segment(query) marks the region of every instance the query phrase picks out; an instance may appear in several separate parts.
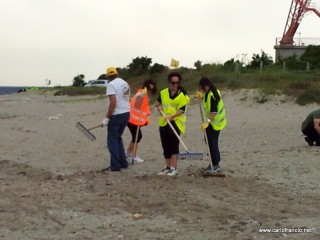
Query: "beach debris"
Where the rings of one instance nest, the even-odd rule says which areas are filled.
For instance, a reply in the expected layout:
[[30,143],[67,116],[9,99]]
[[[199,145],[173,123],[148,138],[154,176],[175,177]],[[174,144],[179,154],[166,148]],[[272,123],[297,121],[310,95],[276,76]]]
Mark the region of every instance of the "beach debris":
[[142,218],[143,216],[143,215],[139,213],[137,213],[133,214],[134,221],[135,220],[137,220]]
[[58,120],[60,118],[56,116],[51,116],[53,117],[48,117],[48,120]]
[[30,101],[32,99],[29,97],[25,97],[20,99],[22,100],[20,101],[25,102]]
[[61,118],[62,114],[59,114],[55,116],[48,117],[48,120],[58,120],[60,116]]
[[194,168],[188,168],[186,171],[188,176],[197,177],[204,177],[202,178],[214,177],[225,178],[227,175],[224,171],[214,172],[207,170],[204,168],[199,168],[195,170]]
[[202,171],[202,177],[206,178],[209,177],[218,177],[222,178],[226,177],[226,174],[220,171],[218,172],[204,171],[206,170]]

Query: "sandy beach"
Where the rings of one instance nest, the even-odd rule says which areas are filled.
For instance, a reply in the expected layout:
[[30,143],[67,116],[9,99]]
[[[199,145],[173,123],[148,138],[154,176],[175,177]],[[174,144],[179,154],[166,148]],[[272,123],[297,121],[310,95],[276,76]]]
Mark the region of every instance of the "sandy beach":
[[[226,174],[226,178],[204,178],[198,174],[200,169],[209,165],[206,148],[200,128],[201,121],[198,104],[193,100],[189,108],[186,134],[182,137],[191,152],[204,152],[204,160],[180,160],[178,164],[179,176],[173,177],[156,175],[164,165],[157,123],[158,113],[153,109],[150,125],[142,129],[143,137],[137,153],[146,162],[132,165],[120,172],[100,173],[101,169],[109,166],[109,154],[106,148],[106,128],[91,130],[97,139],[90,142],[75,126],[78,121],[88,127],[99,125],[106,112],[106,99],[99,99],[95,96],[54,96],[53,92],[41,90],[0,96],[0,119],[1,127],[0,150],[0,239],[53,239],[122,239],[126,240],[173,239],[183,240],[240,239],[320,239],[320,147],[309,147],[302,137],[300,125],[307,114],[320,106],[315,104],[300,106],[285,95],[271,95],[265,103],[258,103],[261,96],[258,90],[222,91],[229,125],[220,134],[221,165]],[[131,138],[127,128],[122,139],[126,148]],[[262,233],[266,228],[274,232]],[[291,234],[292,229],[299,232]]]

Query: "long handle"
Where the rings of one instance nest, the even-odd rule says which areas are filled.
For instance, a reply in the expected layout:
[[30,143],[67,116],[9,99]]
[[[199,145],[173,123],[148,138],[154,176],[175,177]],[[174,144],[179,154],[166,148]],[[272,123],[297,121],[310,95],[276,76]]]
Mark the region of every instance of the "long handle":
[[[207,147],[207,151],[209,155],[209,158],[212,171],[213,169],[213,167],[211,154],[210,150],[209,145],[207,134],[206,129],[204,129],[204,135]],[[204,122],[204,118],[202,110],[202,105],[200,101],[199,104],[199,108],[202,121],[203,124]]]
[[138,125],[136,130],[135,139],[134,148],[133,150],[132,163],[135,158],[137,153],[137,148],[138,136],[140,128],[140,125]]
[[201,115],[202,123],[204,122],[204,116],[202,110],[202,105],[200,101],[199,101],[200,115]]
[[188,149],[183,141],[176,131],[172,124],[171,123],[167,118],[167,117],[161,109],[160,111],[162,115],[166,120],[169,125],[176,136],[179,140],[180,142],[183,146],[186,151],[189,152]]
[[88,129],[89,131],[100,127],[104,127],[102,126],[104,125],[100,124],[99,125],[92,127]]

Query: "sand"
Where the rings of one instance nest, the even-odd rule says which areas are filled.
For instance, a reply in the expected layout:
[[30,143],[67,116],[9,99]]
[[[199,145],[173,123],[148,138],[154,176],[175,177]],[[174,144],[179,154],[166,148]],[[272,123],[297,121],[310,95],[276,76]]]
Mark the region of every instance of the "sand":
[[[228,124],[220,135],[221,165],[226,174],[226,178],[204,178],[197,174],[201,168],[206,167],[209,162],[200,126],[199,105],[193,101],[188,113],[187,131],[183,138],[190,151],[203,152],[206,157],[202,160],[180,160],[178,164],[179,176],[173,177],[156,175],[164,165],[157,123],[158,113],[153,111],[150,125],[143,128],[143,138],[137,153],[146,162],[132,165],[120,172],[100,173],[100,169],[108,166],[109,154],[106,148],[106,128],[91,130],[98,140],[90,141],[75,127],[77,120],[89,128],[100,123],[106,112],[106,100],[91,96],[53,96],[52,92],[39,91],[0,96],[0,119],[1,127],[0,150],[0,239],[140,239],[275,239],[320,239],[320,147],[308,147],[300,131],[300,124],[309,112],[320,107],[315,104],[300,106],[286,96],[280,95],[267,97],[265,103],[258,103],[262,95],[256,90],[222,91],[227,112]],[[130,141],[129,130],[125,129],[123,140],[126,147]],[[278,233],[259,233],[263,228],[269,228]],[[310,233],[289,233],[292,228]]]

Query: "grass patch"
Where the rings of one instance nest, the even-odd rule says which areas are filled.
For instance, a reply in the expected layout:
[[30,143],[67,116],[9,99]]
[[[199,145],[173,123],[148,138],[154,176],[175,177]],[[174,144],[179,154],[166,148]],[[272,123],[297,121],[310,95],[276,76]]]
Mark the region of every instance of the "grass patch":
[[306,105],[312,103],[316,103],[320,104],[320,89],[305,89],[307,90],[303,90],[300,95],[296,98],[296,103],[298,103],[300,105]]
[[54,94],[54,96],[63,96],[61,95],[73,96],[92,95],[105,95],[106,93],[106,89],[103,87],[59,87],[57,88],[53,88],[57,91]]

